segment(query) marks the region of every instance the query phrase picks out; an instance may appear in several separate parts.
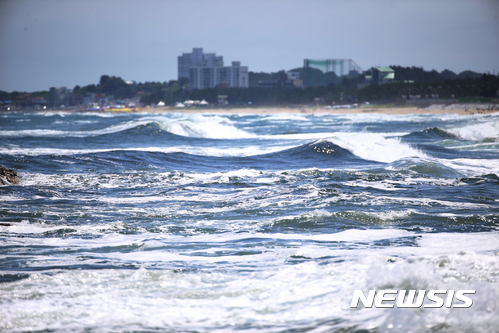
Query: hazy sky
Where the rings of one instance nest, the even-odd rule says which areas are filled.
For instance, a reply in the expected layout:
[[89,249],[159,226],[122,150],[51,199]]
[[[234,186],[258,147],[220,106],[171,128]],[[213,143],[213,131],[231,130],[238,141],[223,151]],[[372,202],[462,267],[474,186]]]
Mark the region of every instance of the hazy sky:
[[113,75],[138,82],[153,81],[168,81],[177,78],[177,57],[197,46],[223,56],[226,65],[238,60],[252,72],[271,72],[301,67],[304,59],[351,58],[364,70],[374,66],[421,66],[428,70],[435,69],[439,71],[449,69],[457,73],[467,69],[479,72],[499,72],[499,0],[177,0],[142,0],[138,1],[116,0],[0,0],[0,91],[35,91],[64,86],[71,88],[78,84],[82,86],[98,82],[101,75]]

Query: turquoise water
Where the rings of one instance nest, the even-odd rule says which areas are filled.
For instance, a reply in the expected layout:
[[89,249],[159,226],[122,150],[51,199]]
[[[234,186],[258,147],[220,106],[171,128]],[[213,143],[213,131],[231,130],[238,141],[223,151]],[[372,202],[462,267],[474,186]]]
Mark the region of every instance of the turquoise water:
[[[0,164],[17,170],[22,184],[0,188],[0,330],[7,332],[80,332],[488,332],[497,331],[499,304],[499,114],[466,116],[425,114],[392,116],[375,114],[341,115],[285,114],[242,115],[212,114],[114,114],[62,113],[0,113]],[[471,308],[407,309],[349,308],[354,291],[374,289],[429,289],[476,290]]]

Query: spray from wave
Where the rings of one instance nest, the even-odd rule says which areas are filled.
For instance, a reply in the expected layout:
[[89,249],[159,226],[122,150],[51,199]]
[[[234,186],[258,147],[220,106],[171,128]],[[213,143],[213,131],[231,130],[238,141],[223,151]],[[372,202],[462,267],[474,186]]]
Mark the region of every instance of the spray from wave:
[[465,140],[480,141],[487,139],[492,139],[499,140],[499,122],[487,122],[478,124],[468,125],[463,127],[451,129],[449,131],[454,134]]
[[414,157],[427,158],[426,154],[406,143],[401,142],[398,138],[388,138],[376,133],[339,133],[333,137],[326,140],[348,150],[362,159],[386,163],[390,163],[403,158]]
[[178,119],[174,119],[163,117],[157,118],[155,119],[160,129],[180,136],[206,138],[215,139],[228,139],[251,138],[256,136],[238,128],[231,124],[230,120],[226,118],[218,116],[207,116],[196,114]]

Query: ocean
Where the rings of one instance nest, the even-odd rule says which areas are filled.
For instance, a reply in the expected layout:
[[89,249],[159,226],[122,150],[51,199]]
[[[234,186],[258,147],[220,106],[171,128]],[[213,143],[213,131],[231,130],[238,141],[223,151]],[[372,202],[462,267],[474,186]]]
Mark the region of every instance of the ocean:
[[[20,185],[0,186],[0,332],[414,332],[499,332],[499,114],[452,115],[446,114],[385,115],[372,113],[354,114],[308,114],[292,113],[232,114],[138,113],[128,114],[53,112],[0,112],[0,164],[13,169],[20,175]],[[475,290],[472,307],[406,308],[350,307],[355,290],[436,290]]]

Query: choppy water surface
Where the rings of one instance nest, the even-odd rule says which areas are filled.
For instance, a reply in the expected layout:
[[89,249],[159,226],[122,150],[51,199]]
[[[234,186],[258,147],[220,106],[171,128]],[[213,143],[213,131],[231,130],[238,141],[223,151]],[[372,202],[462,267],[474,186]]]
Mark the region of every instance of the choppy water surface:
[[[193,114],[0,113],[0,163],[19,172],[21,185],[0,187],[0,331],[32,331],[255,332],[495,332],[499,326],[499,115],[424,115],[389,116],[374,114],[344,115],[272,114],[259,115]],[[350,309],[353,291],[370,289],[461,290],[475,289],[472,308]]]

